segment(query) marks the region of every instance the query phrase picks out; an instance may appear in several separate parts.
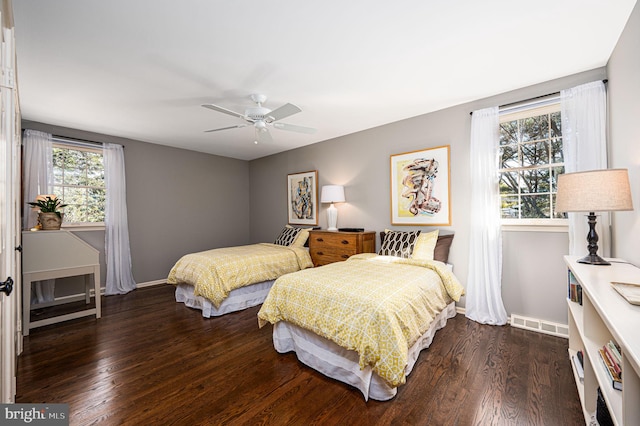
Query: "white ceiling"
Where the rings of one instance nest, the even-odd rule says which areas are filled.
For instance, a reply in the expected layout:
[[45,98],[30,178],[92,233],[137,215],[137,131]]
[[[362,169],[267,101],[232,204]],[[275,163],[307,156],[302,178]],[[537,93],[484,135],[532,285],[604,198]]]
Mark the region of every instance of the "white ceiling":
[[[248,160],[254,159],[519,88],[605,65],[637,0],[540,0],[533,2],[502,0],[311,1],[293,0],[258,1],[186,0],[14,0],[20,102],[23,119]],[[239,112],[251,105],[250,93],[262,93],[269,96],[265,106],[274,109],[290,101],[303,111],[281,121],[319,129],[313,136],[271,128],[272,143],[253,144],[254,131],[249,127],[204,134],[205,130],[241,124],[241,119],[200,107],[205,103],[214,103]]]

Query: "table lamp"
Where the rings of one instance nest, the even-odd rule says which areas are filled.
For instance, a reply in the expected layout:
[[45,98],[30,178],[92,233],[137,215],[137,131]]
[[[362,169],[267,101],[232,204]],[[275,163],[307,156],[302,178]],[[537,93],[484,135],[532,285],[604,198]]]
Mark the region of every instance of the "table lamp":
[[337,231],[337,216],[338,214],[337,209],[334,205],[334,203],[345,202],[344,187],[339,185],[326,185],[322,187],[321,198],[321,203],[331,203],[331,204],[327,211],[328,229],[330,231]]
[[589,227],[587,238],[589,254],[577,261],[581,263],[597,265],[609,265],[611,264],[597,255],[598,245],[598,236],[595,229],[596,223],[595,211],[627,211],[633,209],[628,173],[627,169],[605,169],[562,174],[558,176],[556,202],[556,212],[588,212],[587,216]]

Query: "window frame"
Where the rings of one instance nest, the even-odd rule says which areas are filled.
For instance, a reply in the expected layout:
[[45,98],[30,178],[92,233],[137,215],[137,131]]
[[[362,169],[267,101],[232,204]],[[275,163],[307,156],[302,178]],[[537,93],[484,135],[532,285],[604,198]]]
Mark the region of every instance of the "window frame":
[[[499,121],[500,125],[504,122],[512,121],[561,111],[560,103],[560,99],[558,95],[552,95],[527,103],[519,103],[509,107],[501,109],[499,113]],[[520,231],[567,232],[569,223],[567,218],[522,218],[518,219],[508,218],[501,218],[502,231]],[[499,167],[497,173],[507,170]],[[500,189],[498,189],[498,196],[502,199]],[[535,167],[531,169],[536,169],[539,167]]]
[[[52,140],[52,148],[65,149],[70,149],[96,153],[102,155],[104,160],[102,145],[98,143],[80,141],[55,136]],[[77,222],[71,223],[62,221],[61,229],[67,229],[76,231],[106,230],[105,222]],[[103,166],[103,174],[104,172],[104,164]],[[51,186],[59,186],[54,184]],[[106,190],[106,184],[105,186],[105,192]]]

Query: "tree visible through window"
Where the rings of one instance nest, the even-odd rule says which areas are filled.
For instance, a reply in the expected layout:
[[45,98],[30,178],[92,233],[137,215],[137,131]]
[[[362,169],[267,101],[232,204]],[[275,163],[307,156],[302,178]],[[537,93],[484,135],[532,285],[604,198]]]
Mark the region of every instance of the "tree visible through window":
[[564,161],[562,147],[561,117],[558,103],[531,110],[504,115],[500,119],[500,177],[501,215],[503,219],[542,219],[563,218],[563,214],[556,214],[554,210],[557,187],[557,177],[564,172]]
[[53,192],[69,206],[64,208],[64,223],[99,223],[104,222],[105,203],[106,193],[102,149],[96,149],[64,145],[55,143],[53,149],[53,167],[54,177]]

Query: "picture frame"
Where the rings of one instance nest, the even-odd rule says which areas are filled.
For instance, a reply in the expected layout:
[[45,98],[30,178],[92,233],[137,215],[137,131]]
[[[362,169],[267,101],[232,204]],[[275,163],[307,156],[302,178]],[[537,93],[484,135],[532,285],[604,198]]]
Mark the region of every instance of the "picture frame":
[[446,145],[421,150],[391,155],[390,160],[391,191],[391,224],[396,225],[433,226],[451,226],[450,189],[450,146]]
[[316,169],[312,171],[293,173],[287,175],[287,201],[288,223],[292,225],[318,225],[318,173]]

